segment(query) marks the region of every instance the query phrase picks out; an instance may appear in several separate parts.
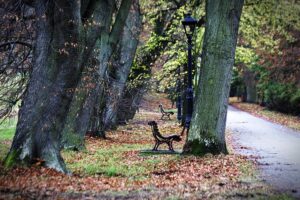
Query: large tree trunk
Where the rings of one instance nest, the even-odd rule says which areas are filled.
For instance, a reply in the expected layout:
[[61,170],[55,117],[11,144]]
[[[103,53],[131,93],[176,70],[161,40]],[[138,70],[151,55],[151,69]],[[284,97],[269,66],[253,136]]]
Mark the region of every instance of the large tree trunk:
[[114,10],[114,6],[107,1],[100,1],[99,5],[99,9],[97,10],[99,19],[98,20],[101,24],[102,28],[101,31],[97,37],[97,41],[94,49],[92,58],[87,59],[86,66],[81,77],[80,82],[75,92],[69,111],[67,115],[67,119],[63,129],[62,136],[61,147],[67,149],[79,150],[84,148],[84,137],[90,125],[90,121],[94,115],[95,105],[97,100],[97,96],[101,86],[100,81],[103,83],[104,72],[100,77],[98,70],[100,63],[98,56],[101,49],[101,39],[103,36],[103,34],[107,35],[107,30],[111,23]]
[[[182,108],[182,113],[181,126],[184,126],[185,125],[186,115],[187,107],[186,94],[186,90],[183,90],[182,95],[182,101],[183,99],[182,105],[183,103],[182,107],[183,109]],[[189,74],[185,73],[183,79],[183,88],[186,88],[187,86],[187,77],[188,79],[187,75]],[[183,71],[186,72],[188,71],[187,66],[187,64],[184,64],[183,69],[184,67]]]
[[138,86],[140,87],[133,88],[129,88],[131,89],[126,88],[125,93],[122,100],[121,99],[121,104],[118,111],[117,115],[117,119],[119,124],[126,124],[127,121],[133,119],[136,113],[139,109],[140,103],[142,99],[144,94],[146,93],[148,89],[148,84],[147,86],[146,81],[145,79],[145,84]]
[[196,89],[196,95],[195,108],[187,141],[184,147],[184,152],[197,155],[207,153],[225,153],[227,152],[225,140],[225,129],[228,101],[230,86],[232,67],[234,63],[235,51],[239,22],[243,4],[243,0],[234,0],[230,1],[216,0],[206,0],[206,27],[204,39],[203,54],[199,83]]
[[139,2],[136,0],[133,5],[130,13],[129,14],[123,31],[122,38],[114,54],[111,62],[112,64],[110,68],[109,91],[109,95],[107,95],[106,105],[105,109],[104,118],[104,129],[112,128],[117,125],[117,114],[121,100],[123,97],[124,91],[129,73],[132,65],[138,43],[139,39],[139,36],[142,24],[141,25],[142,20],[140,11],[139,6]]
[[256,83],[256,79],[255,81],[256,76],[254,72],[248,69],[245,69],[243,73],[243,78],[246,88],[246,102],[255,103],[257,102],[257,94]]
[[[168,39],[165,37],[167,33],[174,31],[173,26],[173,21],[182,15],[178,11],[183,6],[187,3],[183,0],[176,1],[176,9],[164,10],[160,10],[155,19],[154,29],[149,40],[149,44],[145,44],[142,48],[139,49],[135,61],[135,65],[130,72],[131,76],[129,82],[126,87],[124,97],[120,106],[117,116],[119,123],[126,123],[126,121],[133,118],[138,108],[143,96],[146,92],[148,90],[150,77],[151,77],[151,67],[160,56],[165,48],[169,45],[176,42],[176,39]],[[195,1],[194,4],[197,4],[198,1]],[[153,41],[157,41],[154,44]],[[151,48],[148,47],[151,46]]]
[[[9,166],[17,164],[25,164],[29,165],[37,161],[43,161],[45,166],[64,172],[67,172],[64,162],[60,154],[60,145],[61,133],[68,109],[73,96],[73,92],[77,85],[83,68],[84,67],[82,58],[88,58],[93,47],[101,26],[86,27],[87,34],[85,34],[82,24],[81,12],[86,13],[80,1],[73,1],[61,0],[59,1],[34,1],[37,20],[36,21],[36,34],[37,36],[34,51],[33,71],[30,79],[28,88],[19,112],[19,119],[16,132],[10,151],[5,160],[5,165]],[[93,15],[86,15],[86,19],[89,17],[96,20],[97,14]],[[94,4],[90,12],[96,10],[98,4]],[[86,35],[86,43],[85,45],[83,40]],[[88,48],[83,48],[87,45]]]
[[22,104],[19,114],[19,119],[16,132],[11,149],[5,161],[6,166],[20,162],[28,165],[36,159],[42,159],[48,167],[57,169],[59,171],[66,172],[66,168],[62,158],[61,158],[59,146],[60,134],[65,118],[65,114],[72,97],[72,92],[67,90],[75,87],[80,73],[80,51],[79,46],[74,47],[66,44],[80,44],[80,38],[81,21],[80,14],[80,4],[76,0],[72,3],[68,1],[57,1],[54,6],[54,2],[40,1],[36,1],[35,6],[37,18],[37,37],[34,55],[35,57],[33,70],[29,84],[27,93]]
[[106,95],[108,94],[106,84],[108,79],[107,75],[107,71],[109,64],[110,59],[119,42],[120,38],[120,34],[121,34],[124,28],[125,23],[129,13],[131,5],[133,0],[123,0],[117,13],[115,21],[112,27],[111,32],[110,30],[111,24],[107,24],[106,29],[101,35],[101,46],[100,53],[98,57],[100,64],[98,68],[98,72],[99,80],[96,84],[96,90],[94,114],[91,129],[95,136],[106,138],[105,134],[104,117],[104,110],[106,102]]
[[93,109],[93,103],[92,98],[88,97],[93,94],[96,80],[97,82],[95,67],[97,65],[97,61],[94,57],[88,61],[87,68],[86,66],[84,70],[79,84],[77,88],[73,97],[72,101],[62,133],[61,146],[63,149],[81,150],[85,148],[84,141],[84,137],[88,127],[92,113]]
[[[102,10],[100,11],[101,15],[100,17],[103,28],[99,36],[95,49],[94,67],[86,71],[88,79],[93,81],[88,83],[91,87],[87,90],[83,90],[79,89],[74,98],[68,116],[67,124],[65,124],[63,141],[62,145],[66,148],[81,149],[84,144],[84,135],[89,130],[94,136],[105,137],[103,126],[103,120],[102,120],[105,96],[105,89],[107,78],[107,69],[111,55],[119,41],[119,36],[123,29],[131,4],[131,0],[123,0],[117,13],[113,26],[112,25],[115,8],[114,2],[108,1],[102,1],[100,2]],[[86,78],[83,77],[81,81],[84,84]]]

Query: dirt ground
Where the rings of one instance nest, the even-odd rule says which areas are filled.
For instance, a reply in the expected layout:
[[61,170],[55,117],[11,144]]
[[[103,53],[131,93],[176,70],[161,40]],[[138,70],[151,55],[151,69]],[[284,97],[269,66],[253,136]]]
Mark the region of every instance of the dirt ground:
[[[0,199],[246,199],[265,199],[282,197],[290,199],[283,194],[278,193],[257,179],[255,165],[245,156],[231,154],[227,155],[214,155],[208,154],[202,157],[175,155],[156,154],[142,155],[140,150],[151,149],[154,144],[150,128],[146,122],[153,120],[157,121],[162,134],[179,134],[181,130],[174,114],[171,120],[160,120],[161,115],[158,111],[158,105],[163,104],[166,109],[171,109],[171,103],[161,94],[146,95],[139,112],[134,119],[127,124],[107,133],[108,139],[104,140],[97,138],[86,137],[86,150],[79,152],[62,151],[66,164],[73,175],[65,175],[38,165],[27,167],[17,167],[10,169],[5,169],[0,164]],[[181,141],[173,145],[177,151],[181,150],[185,141],[184,136]],[[0,143],[4,149],[8,150],[10,141],[5,140]],[[160,148],[166,149],[166,145]]]

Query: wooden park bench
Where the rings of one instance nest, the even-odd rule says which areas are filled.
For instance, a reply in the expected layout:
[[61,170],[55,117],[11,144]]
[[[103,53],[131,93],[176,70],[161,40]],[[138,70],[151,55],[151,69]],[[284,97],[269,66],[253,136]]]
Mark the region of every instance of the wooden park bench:
[[153,151],[157,151],[160,144],[166,143],[168,146],[170,151],[174,151],[173,146],[173,141],[177,141],[177,142],[181,141],[181,137],[178,135],[176,135],[162,136],[158,129],[157,123],[154,121],[147,122],[149,123],[147,124],[150,125],[152,130],[153,137],[155,138],[155,147],[154,145]]
[[171,119],[170,116],[171,115],[173,115],[175,113],[171,111],[165,111],[163,108],[162,104],[160,104],[159,107],[159,109],[162,115],[161,118],[162,120],[164,116],[169,117],[167,118]]

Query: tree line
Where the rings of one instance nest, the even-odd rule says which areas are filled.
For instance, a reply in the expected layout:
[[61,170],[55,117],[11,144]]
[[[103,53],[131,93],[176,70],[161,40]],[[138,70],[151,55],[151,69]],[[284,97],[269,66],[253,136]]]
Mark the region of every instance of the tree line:
[[[9,35],[4,38],[12,44],[2,44],[5,53],[14,52],[16,56],[12,55],[9,59],[16,61],[26,52],[19,41],[26,39],[20,34],[33,36],[26,41],[30,44],[30,57],[28,69],[22,71],[28,82],[25,88],[19,84],[15,86],[22,89],[18,94],[21,98],[22,102],[20,106],[16,131],[10,151],[5,160],[5,165],[26,164],[31,164],[39,159],[43,160],[45,165],[63,172],[67,172],[64,162],[60,154],[62,148],[80,149],[84,147],[84,135],[90,130],[94,136],[105,137],[105,130],[117,122],[117,112],[125,92],[132,92],[127,86],[127,80],[137,47],[141,26],[141,16],[139,2],[130,0],[118,1],[90,1],[2,1],[3,8],[2,12],[4,23],[7,27],[3,31],[3,35]],[[17,30],[9,25],[6,17],[13,23],[31,23],[32,27],[26,26]],[[25,61],[15,66],[7,64],[3,70],[8,73],[10,67],[19,68],[24,67]],[[11,38],[12,32],[16,34],[18,38]],[[130,103],[121,106],[131,107]],[[7,59],[7,55],[3,55],[3,59]],[[6,82],[11,87],[12,82]],[[17,70],[14,74],[19,77]]]

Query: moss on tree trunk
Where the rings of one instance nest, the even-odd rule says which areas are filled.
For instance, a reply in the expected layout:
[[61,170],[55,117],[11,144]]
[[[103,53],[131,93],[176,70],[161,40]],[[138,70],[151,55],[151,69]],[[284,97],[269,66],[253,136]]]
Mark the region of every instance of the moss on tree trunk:
[[[42,162],[46,167],[53,168],[62,172],[67,173],[66,167],[60,152],[60,145],[61,133],[66,118],[66,114],[70,106],[74,91],[78,83],[84,65],[82,64],[83,58],[88,58],[96,38],[99,31],[99,26],[94,26],[89,28],[83,29],[81,12],[86,12],[81,9],[82,1],[72,1],[62,0],[57,2],[49,1],[35,1],[34,4],[36,15],[36,39],[34,51],[33,68],[28,87],[19,112],[19,118],[16,131],[11,148],[4,162],[6,166],[19,165],[30,165],[36,162]],[[94,18],[98,16],[97,13],[88,17]],[[88,42],[82,41],[84,35]],[[88,44],[88,48],[81,48]]]
[[137,46],[139,41],[138,40],[142,24],[142,20],[139,5],[139,1],[135,0],[132,7],[131,11],[128,16],[122,35],[122,39],[121,39],[115,52],[112,57],[111,65],[109,69],[110,78],[109,85],[109,94],[106,102],[104,116],[104,123],[105,129],[113,128],[117,126],[117,114],[120,107],[121,102],[124,95],[125,89],[126,84],[136,51]]
[[243,0],[222,1],[223,0],[206,0],[206,28],[204,37],[203,52],[199,82],[196,91],[196,96],[193,116],[189,133],[184,149],[184,153],[189,153],[199,155],[207,153],[227,153],[225,138],[225,128],[227,111],[228,99],[230,87],[231,75],[232,67],[234,63],[235,49],[236,45],[239,21],[243,4]]
[[111,28],[114,13],[116,8],[112,2],[106,1],[100,1],[100,6],[98,12],[102,27],[101,32],[97,37],[97,41],[94,50],[94,57],[88,65],[88,67],[85,71],[85,76],[81,76],[81,83],[72,101],[71,107],[69,111],[67,121],[64,128],[62,146],[65,148],[69,148],[79,150],[84,147],[84,137],[87,131],[96,136],[105,138],[105,132],[103,124],[103,108],[105,104],[106,88],[106,75],[110,57],[114,48],[118,42],[120,33],[123,29],[125,21],[129,12],[132,0],[124,0],[121,4],[116,16],[115,22]]

